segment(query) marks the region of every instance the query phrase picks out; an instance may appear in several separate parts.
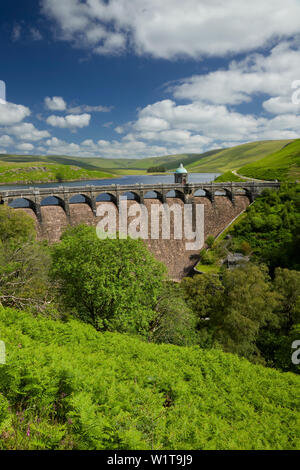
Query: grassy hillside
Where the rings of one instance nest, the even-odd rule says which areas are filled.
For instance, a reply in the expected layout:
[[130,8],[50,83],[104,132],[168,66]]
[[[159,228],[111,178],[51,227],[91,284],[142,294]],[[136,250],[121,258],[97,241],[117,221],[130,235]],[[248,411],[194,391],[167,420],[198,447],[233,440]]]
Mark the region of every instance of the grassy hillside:
[[239,182],[246,181],[244,180],[230,171],[226,171],[226,172],[217,177],[214,181],[217,182]]
[[227,149],[222,150],[210,156],[206,157],[187,166],[190,171],[205,172],[224,172],[230,170],[239,168],[243,165],[259,160],[267,155],[279,150],[290,141],[284,140],[279,140],[277,141],[266,141],[249,143]]
[[0,449],[197,449],[300,449],[299,396],[300,377],[290,373],[284,373],[254,365],[233,355],[214,350],[151,344],[117,333],[99,333],[90,326],[74,320],[64,323],[0,307],[0,324],[1,340],[6,342],[7,356],[6,365],[0,365]]
[[47,163],[41,160],[36,160],[29,163],[20,162],[19,163],[0,160],[0,183],[28,183],[58,181],[67,181],[81,179],[111,178],[115,176],[110,173],[97,170],[89,170],[72,165],[65,165],[61,164]]
[[95,158],[81,158],[62,156],[64,157],[56,156],[51,156],[47,157],[47,161],[54,161],[66,164],[70,164],[71,160],[75,164],[93,169],[99,168],[103,169],[107,169],[122,173],[122,169],[124,174],[129,170],[132,175],[133,170],[145,171],[152,166],[164,166],[166,169],[171,170],[175,169],[182,163],[189,165],[196,161],[198,162],[200,159],[211,156],[220,151],[220,149],[206,152],[202,154],[186,154],[170,155],[158,157],[152,157],[140,159],[135,159]]
[[259,160],[242,167],[238,171],[239,174],[250,177],[261,179],[272,180],[276,179],[280,181],[287,180],[293,181],[299,179],[300,179],[300,139],[298,139],[286,145],[280,150]]

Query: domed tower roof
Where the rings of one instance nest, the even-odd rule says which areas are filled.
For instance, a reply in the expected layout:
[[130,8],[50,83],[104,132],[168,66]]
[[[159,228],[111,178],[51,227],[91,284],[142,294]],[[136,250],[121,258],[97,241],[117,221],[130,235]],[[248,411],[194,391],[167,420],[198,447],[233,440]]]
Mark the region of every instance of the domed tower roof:
[[175,173],[180,174],[186,174],[188,173],[186,169],[184,168],[182,162],[179,167],[179,168],[176,169]]

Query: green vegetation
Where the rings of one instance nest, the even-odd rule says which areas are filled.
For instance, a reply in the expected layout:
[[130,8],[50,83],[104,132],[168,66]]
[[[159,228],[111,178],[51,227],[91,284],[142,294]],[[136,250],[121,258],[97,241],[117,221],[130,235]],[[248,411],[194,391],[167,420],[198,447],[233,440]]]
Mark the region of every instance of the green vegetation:
[[211,273],[218,274],[220,270],[220,266],[213,264],[204,264],[203,262],[199,262],[201,263],[198,263],[195,269],[200,273]]
[[238,170],[239,173],[245,176],[259,179],[285,181],[294,181],[300,178],[300,139],[298,139],[286,145],[281,149],[255,162],[249,163]]
[[162,173],[166,172],[166,168],[162,166],[156,166],[148,168],[147,172],[150,173]]
[[290,185],[277,191],[267,190],[250,206],[231,223],[229,227],[212,243],[206,243],[210,250],[204,250],[200,251],[201,261],[197,266],[197,270],[204,271],[199,267],[206,264],[212,269],[220,267],[220,262],[231,252],[239,252],[245,255],[251,255],[253,261],[267,265],[272,273],[276,267],[280,267],[299,270],[300,266],[299,250],[300,216],[299,212],[300,202],[300,188],[296,185]]
[[244,180],[230,171],[226,171],[226,172],[219,176],[213,181],[215,182],[242,182],[246,180]]
[[300,234],[300,216],[299,212],[300,202],[300,190],[298,186],[291,186],[287,188],[283,188],[279,191],[272,191],[268,190],[250,207],[246,210],[247,217],[244,218],[232,228],[232,232],[233,240],[231,245],[231,249],[238,251],[241,243],[245,242],[249,243],[253,252],[253,258],[258,261],[267,264],[272,271],[277,267],[283,267],[299,270],[300,266],[299,250]]
[[246,361],[218,350],[205,351],[195,348],[150,344],[116,333],[99,333],[93,327],[74,320],[64,323],[43,318],[34,318],[26,313],[0,308],[1,337],[7,345],[7,364],[0,367],[0,449],[157,449],[299,449],[299,420],[298,397],[300,378],[290,373],[285,374],[259,366],[252,365]]
[[186,168],[190,171],[205,172],[224,172],[232,170],[262,158],[281,149],[286,144],[291,141],[278,141],[265,141],[249,143],[226,149],[220,150],[212,155],[200,159],[191,164],[185,163]]
[[[167,279],[164,266],[150,254],[141,240],[123,239],[98,239],[94,228],[88,226],[68,227],[60,242],[52,246],[36,241],[33,222],[28,215],[0,205],[0,340],[5,342],[7,354],[6,365],[0,365],[0,449],[298,449],[300,444],[299,407],[298,397],[300,365],[293,364],[291,345],[300,336],[300,276],[297,249],[299,245],[299,190],[294,184],[277,192],[266,191],[230,228],[226,237],[218,240],[208,237],[205,245],[210,249],[201,253],[206,272],[176,283]],[[251,262],[230,270],[219,264],[226,254],[237,250],[251,256]]]
[[112,178],[115,176],[110,173],[97,170],[88,170],[72,165],[57,164],[34,161],[27,163],[22,162],[18,163],[14,163],[5,161],[5,163],[1,157],[0,162],[0,183],[23,183],[28,184],[33,183],[57,181],[61,182],[65,181],[91,179]]
[[81,225],[68,229],[63,235],[60,243],[56,244],[52,251],[53,262],[51,272],[51,276],[58,284],[59,295],[65,311],[73,311],[83,320],[92,323],[98,330],[104,330],[144,334],[148,331],[150,322],[154,320],[154,309],[158,299],[166,269],[163,264],[155,260],[141,240],[125,239],[111,239],[99,240],[93,227]]

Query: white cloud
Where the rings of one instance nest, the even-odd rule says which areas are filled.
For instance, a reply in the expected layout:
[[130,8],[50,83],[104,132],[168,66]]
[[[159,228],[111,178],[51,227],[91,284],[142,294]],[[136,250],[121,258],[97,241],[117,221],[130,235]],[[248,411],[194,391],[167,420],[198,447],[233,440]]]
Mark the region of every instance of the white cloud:
[[22,143],[16,146],[18,147],[15,147],[19,150],[27,152],[33,150],[34,148],[34,146],[32,144],[28,143]]
[[[140,129],[139,121],[146,122],[145,118],[159,118],[167,122],[170,129],[188,131],[202,135],[209,139],[219,140],[220,136],[225,136],[230,139],[238,140],[246,138],[250,132],[257,131],[260,124],[265,121],[261,118],[257,119],[253,116],[230,111],[224,106],[210,105],[199,102],[195,102],[185,105],[177,105],[175,101],[169,100],[164,100],[147,106],[139,112],[139,120],[133,125],[134,129]],[[159,139],[161,133],[157,133],[155,138]],[[148,131],[153,131],[151,125]],[[143,129],[145,132],[145,125]]]
[[68,143],[62,140],[55,137],[52,138],[47,140],[45,143],[48,148],[46,152],[47,154],[64,155],[69,155],[80,156],[81,152],[80,146],[78,144],[72,143]]
[[285,98],[286,97],[276,96],[278,97],[273,97],[263,103],[263,108],[270,113],[275,114],[287,114],[291,113],[300,114],[300,104],[295,104],[291,101],[290,97]]
[[141,116],[139,120],[135,123],[134,128],[138,131],[159,131],[169,129],[170,127],[169,123],[166,120],[156,116],[148,115],[143,116],[141,112]]
[[13,144],[13,140],[10,136],[6,135],[4,135],[0,137],[0,145],[7,147]]
[[174,94],[174,98],[196,101],[202,101],[217,104],[227,104],[236,105],[245,102],[250,102],[254,95],[261,95],[266,94],[273,97],[284,96],[291,102],[292,90],[291,86],[293,81],[298,77],[300,78],[300,68],[299,57],[300,49],[299,44],[295,41],[281,43],[273,48],[268,55],[258,54],[249,55],[245,60],[238,62],[232,61],[227,70],[220,70],[206,74],[193,76],[182,80],[179,84],[169,88]]
[[41,131],[35,128],[35,126],[31,123],[23,123],[9,127],[5,129],[7,133],[14,135],[19,139],[21,140],[32,141],[38,141],[45,138],[50,137],[50,135],[48,131]]
[[71,114],[78,114],[86,112],[86,113],[95,112],[110,112],[112,108],[112,107],[103,106],[101,105],[97,106],[81,105],[79,106],[78,106],[68,109],[68,112]]
[[4,149],[0,149],[0,154],[5,154],[8,152]]
[[61,39],[69,41],[78,47],[89,48],[98,54],[119,53],[131,48],[138,54],[149,54],[155,57],[170,59],[181,55],[196,58],[204,56],[223,56],[227,54],[245,52],[267,45],[270,41],[298,34],[300,30],[300,4],[298,0],[270,0],[263,2],[259,0],[228,0],[224,3],[217,0],[150,0],[88,0],[84,1],[72,0],[43,0],[43,12],[57,24]]
[[21,105],[17,105],[12,103],[7,102],[5,103],[0,103],[0,125],[4,126],[8,125],[12,125],[20,122],[25,118],[31,114],[30,110],[26,107]]
[[65,111],[67,106],[66,103],[62,97],[55,96],[53,97],[46,97],[44,101],[45,101],[45,107],[50,110],[53,111]]
[[110,141],[101,139],[97,142],[95,142],[91,139],[87,139],[79,144],[67,142],[54,137],[45,141],[47,148],[48,149],[44,152],[48,154],[62,155],[99,157],[112,158],[110,157],[123,158],[129,157],[136,158],[140,158],[148,156],[159,156],[165,154],[167,151],[167,147],[156,145],[148,144],[142,141],[136,139],[128,142],[122,141]]
[[73,129],[77,128],[81,128],[89,126],[91,115],[89,114],[74,115],[72,113],[71,115],[67,115],[64,117],[57,116],[53,115],[48,117],[46,121],[48,124],[54,127],[65,128]]
[[119,134],[123,134],[125,131],[125,130],[122,126],[118,126],[114,129],[115,131],[115,132]]

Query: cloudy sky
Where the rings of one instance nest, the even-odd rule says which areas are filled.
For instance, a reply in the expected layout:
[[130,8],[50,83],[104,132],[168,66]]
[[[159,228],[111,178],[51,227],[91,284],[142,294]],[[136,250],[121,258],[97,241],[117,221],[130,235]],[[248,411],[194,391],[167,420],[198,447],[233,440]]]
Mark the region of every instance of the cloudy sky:
[[300,0],[123,0],[9,0],[0,3],[0,79],[7,85],[4,97],[4,84],[0,82],[0,153],[39,154],[65,154],[69,155],[137,158],[185,152],[198,152],[259,140],[299,138],[300,134]]

